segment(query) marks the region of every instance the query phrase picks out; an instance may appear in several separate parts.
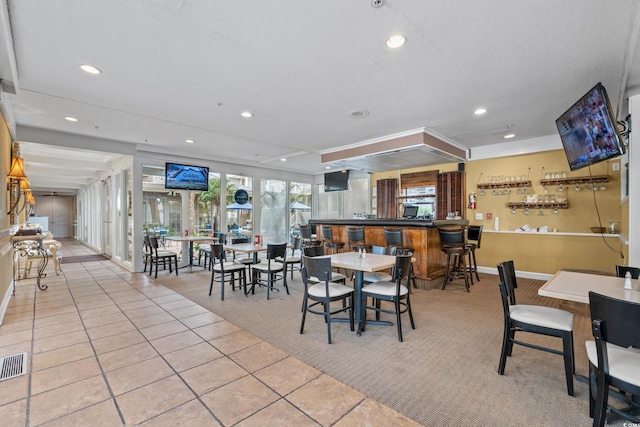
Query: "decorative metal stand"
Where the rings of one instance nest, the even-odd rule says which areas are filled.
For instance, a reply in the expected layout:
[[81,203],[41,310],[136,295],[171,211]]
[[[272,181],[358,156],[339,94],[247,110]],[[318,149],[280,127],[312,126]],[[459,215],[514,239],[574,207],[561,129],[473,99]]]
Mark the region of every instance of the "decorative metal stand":
[[19,257],[35,257],[39,258],[37,272],[37,285],[40,290],[45,290],[49,287],[45,284],[41,283],[41,279],[46,277],[45,269],[48,263],[48,256],[47,251],[43,244],[45,236],[41,234],[35,235],[14,235],[11,239],[14,251]]

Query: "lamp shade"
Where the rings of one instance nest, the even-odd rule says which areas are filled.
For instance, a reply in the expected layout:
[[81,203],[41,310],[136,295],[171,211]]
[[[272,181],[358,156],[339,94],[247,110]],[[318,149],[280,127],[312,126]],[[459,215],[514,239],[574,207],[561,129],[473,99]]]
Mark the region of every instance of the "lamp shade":
[[36,204],[35,199],[32,193],[30,192],[28,192],[25,197],[26,197],[26,201],[31,205],[35,205]]
[[13,157],[11,167],[7,177],[9,178],[21,180],[26,178],[24,170],[24,163],[22,157]]
[[31,191],[29,183],[27,178],[20,180],[20,190],[24,192],[29,192]]

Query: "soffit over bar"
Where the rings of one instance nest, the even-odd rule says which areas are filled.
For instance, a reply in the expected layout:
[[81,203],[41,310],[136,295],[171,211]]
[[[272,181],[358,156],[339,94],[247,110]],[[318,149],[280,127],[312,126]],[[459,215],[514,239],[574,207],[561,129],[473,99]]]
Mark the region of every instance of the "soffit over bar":
[[434,165],[452,162],[461,162],[466,160],[466,150],[452,145],[424,132],[420,132],[409,135],[404,135],[376,142],[361,144],[347,148],[321,154],[322,163],[336,168],[365,170],[371,172],[381,172],[392,170]]

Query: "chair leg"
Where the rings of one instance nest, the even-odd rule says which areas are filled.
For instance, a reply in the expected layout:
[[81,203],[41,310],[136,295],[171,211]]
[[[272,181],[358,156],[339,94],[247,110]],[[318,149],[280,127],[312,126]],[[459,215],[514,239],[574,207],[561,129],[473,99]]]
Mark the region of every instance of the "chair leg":
[[511,338],[510,335],[510,329],[508,325],[505,325],[505,331],[504,329],[502,348],[499,364],[498,371],[499,375],[503,375],[505,368],[507,355],[510,354],[510,349],[508,344],[509,344]]
[[447,253],[446,260],[445,272],[444,279],[443,283],[442,290],[444,290],[446,286],[449,279],[450,271],[450,263],[451,257],[450,253]]
[[403,342],[402,331],[401,318],[400,301],[396,299],[394,302],[395,306],[396,313],[396,317],[398,333],[398,338],[400,342]]
[[407,299],[406,303],[407,307],[407,311],[409,315],[409,317],[412,329],[415,329],[415,325],[413,317],[412,312],[409,295],[407,295]]
[[328,300],[324,303],[325,313],[325,318],[327,326],[328,338],[328,344],[331,344],[331,329],[330,308],[330,303]]
[[306,317],[308,300],[307,297],[306,293],[303,298],[302,311],[302,319],[300,329],[300,334],[303,334],[304,326]]
[[573,349],[573,345],[572,332],[563,335],[563,354],[568,394],[573,397],[574,391],[573,376],[575,371],[574,364]]
[[608,399],[608,395],[609,387],[605,382],[604,373],[600,368],[597,368],[596,381],[597,392],[596,394],[594,416],[593,426],[597,426],[601,427],[605,425],[606,416]]
[[353,296],[350,296],[349,299],[349,310],[350,330],[353,331],[354,331],[354,305]]

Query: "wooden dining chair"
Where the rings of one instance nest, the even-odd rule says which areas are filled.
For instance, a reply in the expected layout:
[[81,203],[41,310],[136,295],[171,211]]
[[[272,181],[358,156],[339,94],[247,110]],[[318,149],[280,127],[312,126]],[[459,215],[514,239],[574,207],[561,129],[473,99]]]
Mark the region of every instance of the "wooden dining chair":
[[252,294],[255,293],[255,285],[262,286],[267,288],[267,300],[270,300],[270,291],[280,291],[275,285],[277,281],[282,280],[285,289],[288,295],[289,291],[287,280],[287,276],[285,268],[287,254],[286,251],[286,243],[276,244],[267,244],[266,259],[266,263],[252,264],[251,267],[253,280],[251,290]]
[[[304,255],[303,260],[302,276],[305,289],[304,292],[302,310],[302,317],[300,329],[300,334],[303,334],[306,317],[307,312],[323,316],[327,327],[328,344],[332,343],[331,327],[331,323],[343,320],[331,317],[339,313],[347,312],[350,325],[350,330],[354,332],[354,289],[348,286],[335,282],[334,273],[332,272],[331,261],[330,257],[311,257]],[[341,301],[342,305],[336,309],[331,307],[331,303]],[[322,310],[314,308],[321,306]]]
[[[415,330],[415,325],[412,313],[409,288],[410,288],[410,275],[412,254],[409,253],[401,255],[396,255],[396,262],[395,266],[392,270],[392,281],[383,281],[370,283],[362,288],[362,298],[364,302],[368,296],[373,299],[373,305],[367,305],[364,307],[365,311],[365,320],[364,324],[366,327],[366,310],[371,310],[375,311],[376,320],[379,321],[381,312],[395,315],[398,335],[398,341],[403,342],[401,314],[407,313],[409,317],[411,328]],[[393,303],[393,309],[383,308],[381,303],[385,301]]]
[[627,420],[632,421],[634,425],[640,425],[640,418],[637,411],[637,404],[631,406],[636,408],[636,413],[622,410],[616,405],[608,405],[608,398],[611,386],[623,393],[628,393],[632,396],[640,396],[640,333],[640,304],[603,295],[593,292],[589,292],[589,303],[594,340],[586,341],[585,345],[589,362],[589,383],[590,387],[589,400],[590,416],[594,419],[593,426],[605,426],[607,411]]
[[[498,270],[500,278],[500,290],[503,308],[504,322],[503,341],[498,371],[499,375],[504,375],[507,357],[511,356],[514,343],[515,344],[563,356],[564,360],[566,382],[569,395],[574,396],[573,376],[575,372],[575,362],[573,340],[573,314],[567,311],[551,307],[532,305],[516,304],[515,289],[517,285],[514,265],[513,261],[506,261],[498,264]],[[529,342],[517,340],[515,336],[516,332],[524,332],[544,335],[552,337],[559,337],[562,341],[562,351]]]

